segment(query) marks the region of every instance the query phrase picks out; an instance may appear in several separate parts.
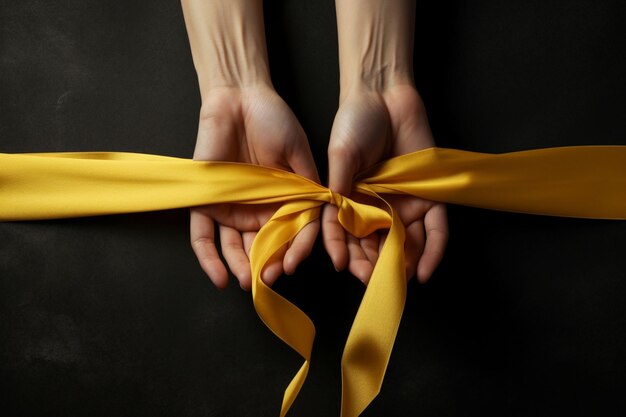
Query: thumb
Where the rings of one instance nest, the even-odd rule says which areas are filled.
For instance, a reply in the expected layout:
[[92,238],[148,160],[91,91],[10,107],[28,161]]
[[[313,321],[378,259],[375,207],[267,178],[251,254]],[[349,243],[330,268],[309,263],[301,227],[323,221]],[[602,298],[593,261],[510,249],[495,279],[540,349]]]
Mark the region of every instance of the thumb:
[[[356,160],[357,159],[353,148],[344,145],[347,143],[339,141],[337,136],[331,133],[331,138],[328,150],[328,186],[332,192],[347,196],[350,194],[353,178],[357,171]],[[343,228],[338,219],[338,208],[328,203],[323,210],[322,226],[324,245],[336,270],[339,271],[345,269],[350,259],[349,252],[346,242],[346,233]]]
[[320,181],[316,166],[308,141],[307,137],[300,126],[296,139],[292,142],[293,145],[288,155],[288,164],[293,171],[294,172],[320,184]]
[[194,160],[233,161],[237,161],[237,123],[231,116],[202,110],[200,116],[196,144],[193,157]]
[[386,148],[389,144],[391,126],[388,112],[385,103],[376,95],[362,95],[355,98],[347,99],[339,108],[335,117],[330,137],[328,152],[329,172],[329,188],[334,192],[349,195],[352,189],[353,178],[363,169],[368,167],[379,161],[386,152]]
[[333,138],[331,137],[328,153],[328,186],[333,192],[348,196],[351,192],[353,180],[359,169],[358,162],[359,154],[346,143],[342,141],[337,145],[333,145]]

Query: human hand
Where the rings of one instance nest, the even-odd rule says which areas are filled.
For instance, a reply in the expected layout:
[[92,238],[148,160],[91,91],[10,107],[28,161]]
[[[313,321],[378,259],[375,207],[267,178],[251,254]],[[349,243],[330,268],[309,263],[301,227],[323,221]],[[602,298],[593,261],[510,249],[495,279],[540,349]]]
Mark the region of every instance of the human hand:
[[[244,88],[218,87],[204,95],[194,159],[246,162],[295,172],[319,183],[318,176],[305,133],[294,115],[287,105],[269,85],[258,85]],[[215,230],[217,222],[219,230],[219,243],[226,262],[242,288],[247,290],[251,289],[251,275],[249,259],[250,249],[256,233],[277,209],[278,205],[249,205],[223,204],[191,208],[190,231],[192,246],[202,268],[218,288],[224,288],[228,282],[228,273],[218,254]],[[270,286],[283,273],[292,274],[300,262],[310,253],[319,230],[319,220],[305,226],[297,236],[268,262],[261,274],[263,281]]]
[[[201,94],[202,104],[194,159],[245,162],[289,170],[318,182],[318,176],[304,131],[287,105],[274,91],[271,81],[265,41],[262,2],[258,0],[218,0],[214,1],[182,0],[182,8]],[[228,284],[228,272],[218,253],[215,235],[216,223],[219,230],[222,253],[230,269],[244,289],[251,289],[251,277],[249,254],[256,233],[269,219],[279,206],[273,205],[231,205],[223,204],[191,208],[190,235],[193,249],[203,269],[217,287],[222,288]],[[261,278],[270,285],[283,273],[292,274],[300,261],[309,254],[320,226],[318,221],[308,225],[268,262],[261,273]]]
[[[328,152],[329,164],[329,187],[332,191],[345,195],[350,195],[353,179],[356,174],[387,158],[434,146],[434,142],[423,103],[415,88],[410,83],[387,87],[383,91],[356,87],[343,97],[333,124]],[[409,196],[385,196],[397,213],[405,226],[405,263],[407,280],[416,274],[418,281],[422,283],[427,281],[443,257],[448,235],[446,208],[444,204]],[[337,207],[327,204],[324,209],[322,219],[324,245],[336,269],[341,270],[348,267],[351,273],[364,282],[368,282],[386,236],[378,231],[360,239],[344,231],[337,219]]]

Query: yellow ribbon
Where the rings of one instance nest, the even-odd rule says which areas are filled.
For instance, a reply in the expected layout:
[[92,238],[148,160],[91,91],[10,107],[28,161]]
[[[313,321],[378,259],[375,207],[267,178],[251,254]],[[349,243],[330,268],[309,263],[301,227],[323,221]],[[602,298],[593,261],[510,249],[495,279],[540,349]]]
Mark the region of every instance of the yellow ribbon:
[[281,207],[260,230],[252,246],[250,256],[253,280],[252,290],[254,306],[260,317],[275,334],[304,358],[304,363],[285,391],[280,416],[286,414],[305,380],[315,333],[314,325],[302,311],[266,286],[260,278],[260,273],[268,259],[308,223],[318,218],[321,205],[328,202],[339,207],[339,221],[347,231],[360,238],[380,229],[389,229],[389,235],[383,247],[348,337],[342,360],[342,417],[358,416],[379,393],[404,307],[406,292],[403,252],[404,226],[381,194],[407,194],[430,200],[506,211],[559,216],[611,219],[626,219],[626,146],[574,146],[497,154],[479,153],[433,147],[388,160],[360,176],[354,187],[355,192],[378,198],[381,208],[356,202],[296,174],[264,167],[238,163],[197,161],[163,156],[115,152],[83,153],[0,154],[0,221],[64,218],[157,210],[223,203],[259,204],[282,203]]

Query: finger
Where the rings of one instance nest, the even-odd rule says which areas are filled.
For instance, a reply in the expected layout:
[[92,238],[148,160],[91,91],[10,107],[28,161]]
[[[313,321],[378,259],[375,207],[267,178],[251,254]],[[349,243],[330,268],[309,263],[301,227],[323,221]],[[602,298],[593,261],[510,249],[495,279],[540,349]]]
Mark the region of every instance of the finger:
[[404,225],[408,225],[414,222],[414,221],[423,219],[426,213],[432,206],[433,202],[412,196],[404,195],[387,195],[385,198],[393,207],[402,221]]
[[424,283],[428,280],[443,257],[448,238],[448,227],[446,209],[445,204],[439,203],[433,206],[426,214],[424,221],[426,236],[425,247],[417,268],[417,275],[419,283]]
[[416,273],[418,261],[422,255],[424,247],[425,234],[423,220],[419,220],[407,225],[405,232],[405,255],[406,277],[409,281]]
[[310,253],[313,247],[320,228],[320,224],[319,220],[317,220],[308,224],[296,235],[284,256],[283,267],[285,274],[290,275],[294,273],[297,267]]
[[244,246],[244,251],[247,257],[250,258],[250,251],[254,240],[256,236],[257,232],[253,231],[247,231],[242,233],[242,238]]
[[214,221],[201,209],[192,209],[190,212],[190,237],[193,250],[203,270],[209,277],[216,287],[221,289],[226,287],[228,283],[228,274],[226,269],[219,256],[214,239]]
[[332,261],[334,268],[338,271],[345,269],[349,260],[348,249],[346,243],[346,234],[343,228],[338,221],[338,209],[334,205],[326,204],[323,209],[322,220],[322,229],[324,246]]
[[206,206],[205,210],[210,217],[216,222],[238,230],[243,232],[254,231],[258,231],[269,219],[281,205],[275,203],[273,204],[252,205],[238,204],[217,204]]
[[361,246],[359,239],[350,234],[347,234],[347,245],[349,253],[349,271],[366,285],[369,281],[373,269],[373,265],[366,255]]
[[223,255],[230,269],[238,280],[241,288],[245,290],[250,290],[251,286],[251,276],[249,259],[244,250],[242,237],[240,232],[232,228],[223,225],[219,225],[220,237],[220,243]]
[[376,264],[378,258],[379,252],[379,233],[375,232],[365,237],[360,239],[360,244],[364,254],[368,259],[372,265]]
[[276,280],[283,274],[283,260],[287,249],[287,245],[285,244],[276,252],[272,255],[266,264],[261,272],[261,279],[269,286],[273,285]]
[[[271,286],[283,273],[283,260],[287,249],[287,245],[282,246],[268,261],[261,272],[261,278],[266,284]],[[258,232],[244,232],[242,235],[242,239],[244,246],[244,251],[249,259],[250,256],[250,251],[254,240]]]
[[321,182],[320,181],[316,166],[305,134],[303,132],[303,138],[296,140],[287,161],[291,169],[296,173],[318,183]]

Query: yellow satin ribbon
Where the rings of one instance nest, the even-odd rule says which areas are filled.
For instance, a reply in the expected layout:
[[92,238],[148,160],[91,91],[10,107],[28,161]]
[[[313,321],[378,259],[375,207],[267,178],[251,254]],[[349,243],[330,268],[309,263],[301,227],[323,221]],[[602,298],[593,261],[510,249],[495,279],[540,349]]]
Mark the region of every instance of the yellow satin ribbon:
[[403,251],[405,228],[382,194],[405,194],[436,201],[507,211],[558,216],[611,219],[626,219],[626,146],[574,146],[497,154],[479,153],[433,147],[388,160],[360,176],[353,191],[379,199],[381,208],[356,202],[296,174],[264,167],[238,163],[206,162],[155,155],[110,152],[90,153],[0,154],[0,221],[13,221],[75,217],[137,212],[224,203],[258,204],[282,203],[281,207],[261,229],[253,243],[250,254],[253,282],[252,290],[254,306],[260,317],[275,334],[304,358],[304,363],[285,391],[280,416],[286,414],[305,380],[315,333],[314,325],[304,313],[263,283],[260,273],[268,259],[308,223],[318,218],[321,205],[328,202],[339,207],[339,222],[349,232],[360,238],[380,229],[390,229],[349,334],[342,359],[342,417],[358,416],[379,393],[404,307],[406,292]]

